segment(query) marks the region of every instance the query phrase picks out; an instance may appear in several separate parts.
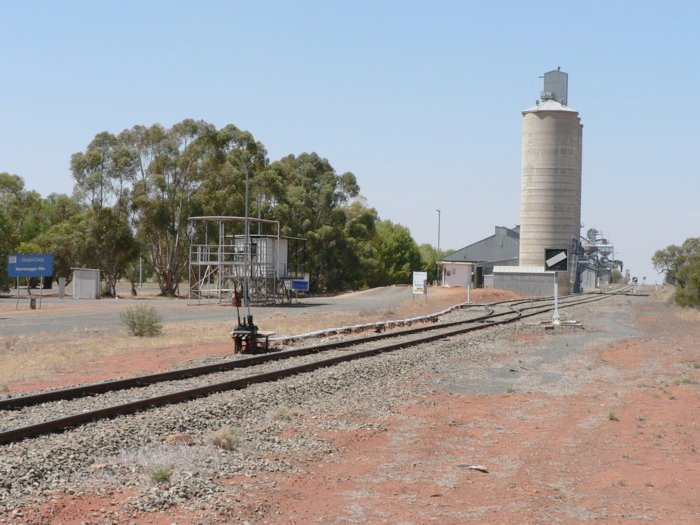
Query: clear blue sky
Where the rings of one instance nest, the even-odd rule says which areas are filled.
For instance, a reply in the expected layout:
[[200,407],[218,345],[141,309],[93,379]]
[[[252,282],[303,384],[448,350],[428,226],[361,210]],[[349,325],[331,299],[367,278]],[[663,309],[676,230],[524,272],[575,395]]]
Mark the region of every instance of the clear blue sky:
[[159,122],[167,126],[186,118],[203,119],[220,126],[231,123],[248,130],[267,147],[270,159],[312,150],[329,159],[339,172],[353,171],[368,202],[383,218],[407,225],[418,242],[437,243],[437,208],[442,210],[442,246],[456,249],[492,234],[494,225],[514,226],[519,220],[521,110],[533,104],[541,89],[541,73],[559,66],[569,74],[569,105],[579,111],[584,125],[582,221],[605,232],[634,275],[656,280],[649,259],[654,250],[700,233],[700,1],[487,2],[231,1],[2,1],[0,44],[0,170],[23,176],[28,187],[41,193],[72,192],[69,155],[84,149],[97,132]]

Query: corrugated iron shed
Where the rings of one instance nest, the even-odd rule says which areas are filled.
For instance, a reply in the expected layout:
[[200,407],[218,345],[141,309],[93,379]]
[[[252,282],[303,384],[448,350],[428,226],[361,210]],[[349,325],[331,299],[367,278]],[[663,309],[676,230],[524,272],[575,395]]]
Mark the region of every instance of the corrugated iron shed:
[[495,226],[495,234],[458,250],[444,257],[441,261],[450,262],[499,263],[503,264],[503,261],[517,260],[519,253],[519,225],[512,229],[507,227]]

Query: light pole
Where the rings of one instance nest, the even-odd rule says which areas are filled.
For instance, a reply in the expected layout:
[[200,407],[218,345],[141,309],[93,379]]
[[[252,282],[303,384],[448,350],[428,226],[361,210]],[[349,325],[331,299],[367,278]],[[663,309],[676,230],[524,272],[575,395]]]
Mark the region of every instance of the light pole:
[[245,192],[244,215],[244,276],[242,289],[244,300],[244,304],[248,309],[248,313],[250,316],[250,308],[249,287],[248,274],[250,254],[250,238],[249,229],[248,206],[249,184],[249,170],[247,165],[245,165]]
[[441,286],[441,278],[440,263],[439,265],[440,259],[440,250],[441,216],[441,210],[437,208],[438,218],[438,227],[437,250],[437,262],[438,282]]

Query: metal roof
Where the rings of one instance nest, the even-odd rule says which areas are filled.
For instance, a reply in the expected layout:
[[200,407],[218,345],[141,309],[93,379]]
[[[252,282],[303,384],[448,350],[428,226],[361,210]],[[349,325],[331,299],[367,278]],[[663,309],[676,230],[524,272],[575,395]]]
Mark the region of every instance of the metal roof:
[[461,262],[494,263],[516,258],[519,256],[519,227],[511,228],[496,226],[494,235],[493,235],[469,245],[448,255],[441,260],[444,262]]
[[522,111],[523,115],[530,113],[553,111],[563,112],[578,113],[575,109],[566,106],[555,100],[545,100],[539,104],[532,107],[526,109]]
[[[247,218],[238,216],[194,216],[192,217],[188,217],[188,220],[192,220],[212,222],[236,222],[243,221]],[[261,219],[249,216],[248,219],[249,222],[255,222],[275,224],[280,222],[275,220]]]

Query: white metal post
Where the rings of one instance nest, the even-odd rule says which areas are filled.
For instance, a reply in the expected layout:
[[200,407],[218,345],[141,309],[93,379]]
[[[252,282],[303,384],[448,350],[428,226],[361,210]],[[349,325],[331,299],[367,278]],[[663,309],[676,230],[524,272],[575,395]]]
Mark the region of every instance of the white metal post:
[[557,272],[554,272],[554,310],[552,322],[555,325],[559,325],[560,321],[558,307],[558,285]]
[[441,219],[441,210],[437,209],[438,217],[438,228],[437,251],[437,263],[436,261],[437,269],[437,275],[438,285],[442,285],[442,273],[439,262],[440,262],[440,237],[441,223],[440,225]]

